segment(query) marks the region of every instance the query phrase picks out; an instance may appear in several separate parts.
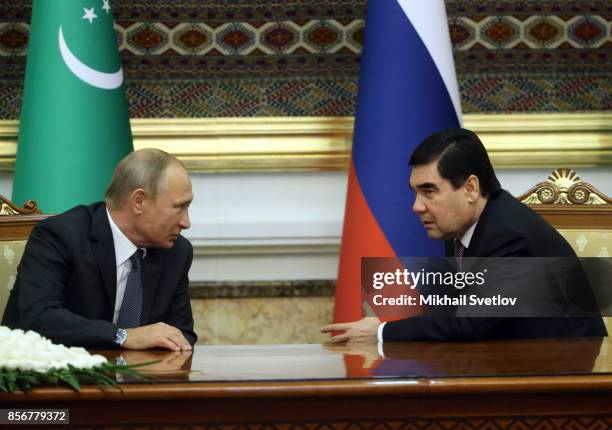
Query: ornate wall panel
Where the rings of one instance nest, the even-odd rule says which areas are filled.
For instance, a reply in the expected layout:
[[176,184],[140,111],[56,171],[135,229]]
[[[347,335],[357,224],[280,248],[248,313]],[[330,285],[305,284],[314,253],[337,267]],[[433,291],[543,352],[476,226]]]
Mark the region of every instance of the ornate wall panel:
[[[300,0],[228,1],[114,0],[117,37],[126,74],[131,116],[137,118],[292,116],[354,116],[359,63],[364,33],[365,0]],[[464,113],[520,112],[599,111],[612,109],[612,4],[608,1],[520,1],[446,0]],[[14,119],[19,117],[32,0],[13,0],[0,2],[0,119]]]

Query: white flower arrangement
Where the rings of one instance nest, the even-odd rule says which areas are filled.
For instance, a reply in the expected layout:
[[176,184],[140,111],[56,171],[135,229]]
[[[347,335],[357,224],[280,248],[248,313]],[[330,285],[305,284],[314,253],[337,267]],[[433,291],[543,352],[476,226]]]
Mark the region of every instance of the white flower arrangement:
[[69,348],[58,344],[54,344],[48,339],[33,331],[24,332],[20,329],[12,330],[4,326],[0,326],[0,368],[23,370],[31,370],[43,373],[53,368],[62,369],[67,369],[69,364],[77,368],[90,369],[101,365],[107,362],[106,358],[100,355],[92,355],[83,348],[75,347]]
[[0,326],[0,391],[15,391],[20,389],[26,391],[37,385],[49,384],[56,385],[63,383],[77,391],[81,389],[79,380],[84,380],[106,386],[116,386],[115,378],[108,375],[113,372],[121,373],[142,378],[138,373],[132,370],[133,366],[123,366],[110,364],[103,355],[93,355],[83,348],[77,347],[65,347],[64,345],[54,344],[48,339],[33,331],[25,331],[18,329],[12,330],[4,326]]

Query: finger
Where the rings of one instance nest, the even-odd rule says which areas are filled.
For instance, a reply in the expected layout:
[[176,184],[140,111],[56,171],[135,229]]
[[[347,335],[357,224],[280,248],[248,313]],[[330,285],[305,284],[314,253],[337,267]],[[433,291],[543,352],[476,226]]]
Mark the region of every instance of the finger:
[[154,346],[168,349],[174,351],[180,351],[180,346],[167,337],[162,336],[155,339]]
[[181,350],[191,350],[191,346],[190,344],[182,334],[180,331],[176,331],[178,332],[174,334],[170,337],[173,342],[179,346]]
[[192,348],[191,344],[187,340],[181,333],[180,338],[180,342],[181,348],[185,351],[190,351]]
[[344,334],[334,336],[329,340],[333,343],[332,344],[344,343],[350,340],[350,336],[348,334],[344,333]]
[[321,333],[326,333],[336,331],[344,331],[348,330],[350,324],[346,323],[335,323],[337,324],[333,324],[327,325],[321,328]]

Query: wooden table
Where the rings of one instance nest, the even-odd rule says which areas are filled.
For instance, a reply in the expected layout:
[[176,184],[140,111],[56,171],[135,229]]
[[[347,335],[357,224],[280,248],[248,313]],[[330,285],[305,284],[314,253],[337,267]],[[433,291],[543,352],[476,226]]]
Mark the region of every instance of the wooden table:
[[[506,341],[473,343],[421,343],[385,344],[382,358],[376,345],[328,346],[320,345],[289,345],[197,347],[193,353],[149,352],[124,352],[123,357],[130,363],[159,359],[163,361],[145,370],[159,382],[148,384],[123,381],[122,390],[85,387],[80,394],[63,388],[40,388],[28,393],[0,394],[0,408],[69,408],[71,424],[83,428],[116,428],[122,424],[133,428],[178,429],[202,428],[220,430],[336,430],[480,429],[551,429],[555,428],[590,429],[612,429],[612,343],[608,338]],[[111,358],[118,352],[104,352]]]

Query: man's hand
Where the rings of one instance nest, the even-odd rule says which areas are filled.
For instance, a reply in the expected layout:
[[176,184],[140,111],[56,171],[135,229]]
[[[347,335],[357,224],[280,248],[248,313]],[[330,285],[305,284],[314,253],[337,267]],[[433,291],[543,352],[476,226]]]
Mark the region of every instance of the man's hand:
[[179,351],[181,350],[188,351],[192,349],[191,345],[185,338],[180,330],[165,323],[160,322],[154,324],[135,328],[127,329],[127,338],[122,347],[128,349],[139,350],[155,348],[165,348],[170,350]]
[[346,323],[342,323],[332,324],[322,327],[321,332],[325,333],[336,332],[345,332],[339,335],[334,336],[330,339],[332,343],[355,342],[375,342],[377,339],[377,331],[381,321],[376,317],[367,317],[357,321]]

